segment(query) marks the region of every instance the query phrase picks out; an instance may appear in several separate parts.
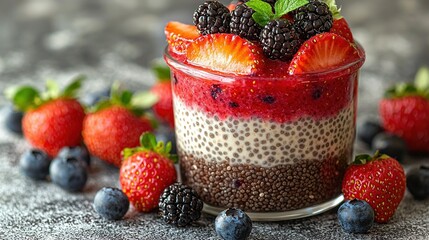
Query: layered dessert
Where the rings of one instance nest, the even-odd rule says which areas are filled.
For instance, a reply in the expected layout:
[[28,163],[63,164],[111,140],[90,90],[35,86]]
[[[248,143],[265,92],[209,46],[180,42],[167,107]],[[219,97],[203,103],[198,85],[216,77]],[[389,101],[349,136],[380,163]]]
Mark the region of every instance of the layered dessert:
[[[327,4],[317,1],[303,1],[298,8],[285,10],[273,1],[252,0],[245,3],[238,2],[230,7],[231,11],[217,1],[209,1],[199,6],[194,15],[195,26],[172,22],[167,25],[166,32],[169,44],[164,57],[171,68],[172,76],[175,125],[182,178],[185,183],[193,187],[208,205],[221,208],[236,207],[252,212],[282,212],[311,207],[338,197],[341,191],[341,182],[346,168],[352,156],[355,131],[358,71],[364,60],[363,50],[355,43],[349,32],[343,36],[330,30],[337,20]],[[319,19],[324,21],[322,28],[299,29],[300,23],[314,6],[321,15]],[[285,12],[277,20],[275,16],[264,25],[251,15],[261,9],[254,4],[261,4],[276,12]],[[224,30],[225,26],[229,19],[229,29]]]

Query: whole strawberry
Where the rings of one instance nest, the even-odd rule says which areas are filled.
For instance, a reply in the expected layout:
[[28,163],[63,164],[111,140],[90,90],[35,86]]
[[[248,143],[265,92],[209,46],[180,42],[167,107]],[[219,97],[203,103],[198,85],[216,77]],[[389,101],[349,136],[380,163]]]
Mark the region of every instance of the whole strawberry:
[[383,126],[387,131],[401,137],[407,144],[408,149],[412,151],[423,152],[429,152],[429,69],[425,68],[421,68],[416,76],[415,84],[406,83],[402,83],[395,86],[387,91],[384,98],[380,103],[379,110]]
[[173,158],[169,153],[172,146],[169,141],[165,146],[163,142],[157,142],[155,137],[152,133],[147,133],[142,135],[140,140],[141,146],[133,149],[128,148],[123,150],[124,161],[120,169],[120,183],[123,191],[128,197],[130,201],[137,210],[143,212],[150,212],[158,206],[159,199],[164,189],[173,184],[176,180],[177,176],[173,161],[170,159]]
[[92,112],[85,117],[83,124],[83,129],[82,133],[84,142],[91,154],[115,166],[120,167],[122,162],[121,151],[125,148],[135,147],[139,145],[139,137],[142,133],[153,130],[151,121],[143,115],[145,109],[149,109],[156,99],[152,94],[144,93],[133,94],[128,91],[121,92],[117,89],[112,89],[112,94],[111,98],[100,102],[96,105]]
[[172,89],[170,77],[170,71],[168,67],[164,65],[156,64],[153,69],[157,77],[158,81],[151,89],[151,92],[159,98],[156,104],[154,104],[152,108],[156,116],[161,120],[169,124],[170,127],[174,128],[174,114],[173,110]]
[[31,145],[46,152],[51,156],[56,156],[60,149],[66,146],[78,146],[81,141],[82,123],[85,116],[84,110],[80,103],[76,100],[75,95],[81,85],[82,77],[77,77],[61,92],[58,85],[55,81],[46,81],[46,92],[42,93],[30,86],[23,86],[7,90],[7,94],[14,104],[17,109],[25,112],[22,122],[22,129],[25,137]]
[[375,221],[379,223],[386,223],[394,214],[404,196],[406,185],[406,180],[404,170],[398,161],[386,155],[381,155],[377,152],[373,157],[366,155],[357,156],[352,165],[347,169],[342,185],[342,190],[345,198],[349,200],[357,199],[367,201],[375,211]]

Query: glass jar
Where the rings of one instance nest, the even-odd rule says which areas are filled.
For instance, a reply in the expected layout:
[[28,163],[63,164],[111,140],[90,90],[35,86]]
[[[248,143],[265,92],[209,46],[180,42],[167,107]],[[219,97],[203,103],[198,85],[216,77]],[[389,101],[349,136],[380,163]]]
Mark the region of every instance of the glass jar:
[[342,202],[341,184],[346,167],[352,159],[355,133],[358,80],[358,72],[364,61],[364,50],[358,45],[362,57],[356,61],[328,71],[293,76],[285,74],[281,77],[238,76],[225,74],[219,74],[186,64],[171,56],[166,49],[165,59],[171,70],[176,133],[182,181],[196,190],[205,203],[204,212],[215,214],[229,207],[237,207],[245,210],[253,220],[273,221],[300,218],[320,213],[330,209]]

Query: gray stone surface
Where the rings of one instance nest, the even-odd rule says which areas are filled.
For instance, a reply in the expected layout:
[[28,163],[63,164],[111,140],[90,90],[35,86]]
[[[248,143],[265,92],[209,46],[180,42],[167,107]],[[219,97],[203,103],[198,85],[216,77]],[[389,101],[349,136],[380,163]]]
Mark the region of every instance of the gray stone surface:
[[[152,58],[160,57],[164,46],[163,27],[168,20],[190,21],[196,2],[191,0],[170,1],[166,0],[147,1],[131,0],[71,0],[1,0],[0,5],[0,90],[17,83],[41,84],[46,78],[53,78],[63,84],[76,74],[83,73],[88,76],[84,92],[96,91],[110,85],[115,79],[134,89],[143,89],[153,83],[153,77],[147,69]],[[28,146],[24,140],[5,131],[3,127],[5,98],[0,95],[0,239],[219,239],[213,229],[213,217],[205,215],[194,227],[179,229],[162,224],[156,214],[139,214],[131,210],[123,221],[111,222],[101,220],[92,209],[92,199],[98,189],[104,186],[118,186],[117,171],[97,160],[91,169],[89,182],[83,194],[69,194],[48,182],[35,182],[22,177],[17,166],[18,157]],[[366,50],[367,60],[361,72],[359,114],[360,119],[377,113],[377,101],[382,95],[383,90],[394,82],[412,79],[419,66],[429,64],[429,2],[424,0],[371,0],[349,1],[339,1],[356,37]],[[390,224],[377,225],[366,235],[344,234],[337,223],[335,211],[302,220],[271,223],[255,223],[250,239],[429,239],[429,201],[416,202],[407,194]],[[406,167],[429,161],[426,156],[419,159],[411,158],[407,160]],[[366,151],[361,146],[357,146],[357,153]]]

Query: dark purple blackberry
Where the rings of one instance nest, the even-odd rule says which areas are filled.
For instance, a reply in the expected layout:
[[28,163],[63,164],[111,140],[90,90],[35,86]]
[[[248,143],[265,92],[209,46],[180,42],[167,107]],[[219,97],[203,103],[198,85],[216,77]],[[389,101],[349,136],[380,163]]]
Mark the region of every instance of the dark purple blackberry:
[[328,6],[324,3],[316,0],[312,0],[307,4],[295,10],[293,15],[294,21],[294,25],[297,31],[301,38],[305,40],[310,38],[315,35],[323,32],[327,32],[331,29],[333,22],[333,18]]
[[162,218],[166,223],[172,224],[177,226],[182,227],[186,226],[200,218],[203,206],[203,202],[196,192],[191,188],[187,186],[180,183],[176,183],[166,188],[160,198],[159,205],[159,211]]
[[240,3],[231,13],[230,32],[244,38],[251,40],[258,40],[261,29],[258,23],[255,22],[252,16],[255,11],[246,5]]
[[283,61],[287,61],[293,58],[294,55],[298,50],[302,43],[302,42],[292,23],[287,20],[283,19],[275,20],[268,23],[262,30],[260,35],[260,39],[261,45],[266,56],[271,59],[278,59]]
[[200,5],[194,13],[193,17],[193,21],[195,25],[198,29],[200,33],[204,35],[216,33],[230,33],[230,23],[231,17],[229,9],[218,1],[206,1],[204,4]]

